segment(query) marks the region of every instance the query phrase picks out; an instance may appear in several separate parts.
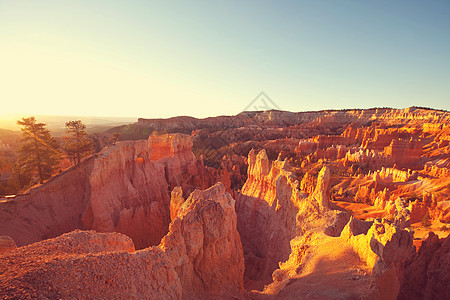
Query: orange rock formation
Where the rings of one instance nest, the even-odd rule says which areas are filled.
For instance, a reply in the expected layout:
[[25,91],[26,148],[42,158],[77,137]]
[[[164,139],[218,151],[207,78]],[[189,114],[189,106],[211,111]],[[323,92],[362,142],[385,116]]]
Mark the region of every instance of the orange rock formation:
[[[18,197],[11,202],[0,203],[0,234],[10,235],[19,245],[24,245],[77,229],[92,229],[102,232],[121,232],[131,237],[138,249],[151,245],[157,245],[167,232],[170,221],[170,191],[176,186],[181,186],[187,195],[196,187],[205,188],[213,184],[215,179],[191,151],[192,143],[187,135],[176,134],[163,136],[150,136],[149,140],[117,142],[115,146],[103,150],[96,156],[85,161],[80,165],[61,174],[45,185],[32,190],[28,194]],[[167,154],[166,149],[171,149]]]
[[74,231],[58,237],[8,251],[0,257],[0,289],[4,298],[106,298],[173,299],[202,299],[242,297],[244,264],[242,248],[236,226],[235,202],[225,190],[223,184],[218,184],[205,191],[195,190],[183,205],[170,227],[169,233],[164,237],[160,245],[135,252],[133,241],[121,233],[96,233],[92,231]]
[[[0,237],[0,295],[6,298],[102,298],[249,299],[446,299],[449,292],[448,237],[450,218],[450,112],[412,107],[407,109],[385,108],[295,113],[278,111],[244,112],[236,116],[197,119],[188,117],[152,120],[141,119],[133,126],[143,132],[162,131],[171,133],[162,135],[153,134],[146,140],[118,142],[24,195],[0,200],[0,234],[11,237]],[[93,229],[97,231],[81,231],[76,229]]]

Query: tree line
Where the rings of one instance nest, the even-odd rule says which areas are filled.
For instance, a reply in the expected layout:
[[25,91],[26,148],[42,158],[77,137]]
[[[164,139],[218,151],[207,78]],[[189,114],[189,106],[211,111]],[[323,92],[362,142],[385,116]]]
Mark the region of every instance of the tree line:
[[[65,123],[65,131],[66,135],[62,138],[62,143],[60,143],[52,136],[45,123],[38,122],[34,116],[16,121],[21,126],[22,136],[22,141],[21,146],[17,151],[17,155],[16,159],[11,166],[11,178],[9,184],[9,190],[16,192],[26,189],[36,184],[41,184],[56,174],[61,171],[60,162],[65,157],[69,158],[73,165],[78,165],[86,157],[96,152],[93,141],[86,132],[86,125],[80,120],[69,121]],[[109,142],[113,144],[118,140],[120,134],[115,133]]]

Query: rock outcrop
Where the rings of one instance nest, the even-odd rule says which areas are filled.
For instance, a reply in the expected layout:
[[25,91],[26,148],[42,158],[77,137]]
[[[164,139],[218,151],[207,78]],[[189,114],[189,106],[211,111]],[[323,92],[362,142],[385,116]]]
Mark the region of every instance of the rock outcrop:
[[[274,282],[265,288],[264,293],[278,295],[278,298],[291,298],[302,294],[302,298],[323,299],[343,299],[347,298],[382,299],[396,299],[399,294],[405,273],[405,267],[407,263],[415,254],[412,232],[400,229],[387,221],[363,222],[352,217],[341,233],[340,237],[332,237],[325,234],[319,227],[296,237],[291,242],[292,251],[287,262],[280,262],[280,268],[274,271],[273,276]],[[316,216],[317,224],[323,223],[320,216]],[[321,289],[314,288],[313,284],[321,284]]]
[[185,201],[183,197],[183,193],[182,188],[177,186],[173,189],[171,193],[170,208],[170,218],[172,222],[177,216],[179,210]]
[[3,297],[12,299],[17,298],[77,299],[86,298],[165,298],[180,299],[182,295],[181,288],[176,272],[169,264],[162,251],[156,247],[140,252],[134,252],[134,246],[130,238],[118,233],[98,233],[91,231],[74,231],[53,239],[49,239],[16,249],[0,257],[0,268],[3,272],[0,278],[0,288]]
[[215,298],[225,298],[238,295],[244,292],[243,285],[244,263],[243,252],[240,237],[237,231],[237,219],[235,209],[235,200],[225,191],[225,187],[220,183],[204,191],[195,190],[184,203],[179,210],[176,219],[171,223],[169,232],[163,239],[159,247],[163,250],[168,258],[170,265],[174,267],[180,279],[183,290],[184,299]]
[[[188,117],[140,121],[125,127],[128,131],[146,135],[153,130],[171,133],[162,135],[152,134],[148,140],[118,142],[24,195],[0,198],[0,235],[9,235],[12,239],[0,237],[0,289],[9,298],[126,298],[208,298],[363,299],[448,298],[448,239],[442,240],[431,234],[416,254],[413,245],[419,245],[431,229],[443,238],[447,235],[450,218],[449,184],[450,180],[450,112],[412,107],[404,110],[384,108],[296,113],[278,111],[244,112],[236,116],[197,119]],[[73,229],[94,229],[99,232],[120,232],[104,234]],[[217,181],[224,182],[205,191],[195,190],[207,188]],[[192,137],[175,132],[192,133]]]
[[246,262],[246,277],[253,281],[267,283],[271,281],[271,274],[278,266],[278,262],[287,259],[290,253],[290,241],[296,234],[296,215],[298,210],[296,202],[299,197],[297,188],[298,182],[294,181],[287,167],[287,162],[278,160],[271,163],[266,154],[265,150],[260,151],[257,155],[253,149],[248,155],[248,178],[242,189],[241,193],[237,199],[238,229],[241,236]]
[[424,240],[420,248],[416,254],[406,265],[398,299],[401,300],[406,299],[448,299],[450,295],[450,236],[444,239],[440,239],[435,234],[431,232],[426,240]]
[[287,162],[278,160],[270,162],[264,149],[257,154],[252,150],[249,154],[248,178],[237,200],[238,227],[243,245],[246,262],[246,271],[247,285],[256,288],[260,288],[271,281],[273,271],[278,268],[280,262],[286,261],[291,253],[292,240],[297,236],[301,236],[309,232],[320,231],[327,235],[338,236],[347,222],[349,217],[347,213],[333,210],[329,208],[330,176],[330,171],[328,167],[323,167],[318,176],[316,187],[309,197],[299,191],[299,184],[290,171],[290,167]]
[[180,185],[187,196],[195,187],[206,188],[212,185],[215,179],[191,151],[192,143],[188,135],[176,134],[159,136],[150,136],[148,140],[118,142],[113,146],[103,149],[99,154],[64,172],[45,184],[11,201],[0,204],[0,234],[10,235],[20,246],[58,235],[76,229],[93,229],[100,232],[121,232],[131,237],[138,249],[151,245],[157,245],[167,232],[170,221],[170,190]]
[[236,215],[233,200],[222,184],[218,184],[205,191],[195,190],[183,205],[176,218],[171,224],[169,232],[158,246],[135,251],[133,242],[129,237],[118,233],[97,233],[93,231],[74,231],[53,239],[46,240],[10,251],[0,257],[0,289],[4,298],[98,298],[181,299],[239,298],[244,295],[243,284],[244,263],[242,248],[236,226]]
[[318,176],[317,184],[313,194],[312,193],[312,198],[318,202],[322,208],[327,208],[329,207],[329,203],[330,181],[330,169],[327,167],[323,167],[320,172]]
[[385,147],[384,151],[387,155],[392,157],[392,161],[399,166],[403,167],[414,166],[418,165],[421,160],[421,154],[423,145],[420,141],[406,140],[397,140],[393,139],[389,146]]
[[[308,196],[299,191],[298,183],[289,171],[289,165],[284,161],[278,160],[270,163],[264,150],[258,153],[252,150],[249,154],[248,179],[238,199],[238,229],[241,235],[246,263],[247,288],[260,288],[263,282],[266,286],[260,294],[273,294],[282,299],[301,289],[309,291],[300,294],[306,297],[319,298],[326,297],[333,290],[340,297],[364,297],[369,296],[375,299],[396,299],[403,279],[405,263],[414,255],[413,234],[408,228],[410,216],[407,202],[400,198],[393,202],[393,220],[361,221],[350,217],[348,213],[333,209],[336,205],[330,201],[330,167],[324,166],[319,173],[314,191]],[[330,285],[322,290],[311,290],[308,279]],[[273,271],[271,285],[261,274],[267,274]],[[354,287],[354,280],[359,280],[359,286]],[[381,194],[388,195],[387,190],[383,190]],[[280,266],[274,268],[277,259]],[[328,274],[343,274],[335,277]],[[340,266],[335,268],[326,264]],[[357,264],[359,272],[354,269]],[[281,227],[284,231],[276,231]],[[277,244],[277,251],[273,245]]]
[[372,271],[372,283],[371,290],[375,299],[390,299],[395,300],[399,294],[400,290],[400,285],[405,274],[404,267],[406,263],[415,253],[415,248],[413,245],[413,232],[402,230],[395,226],[385,222],[375,222],[367,235],[370,239],[370,248],[378,257]]
[[341,234],[341,238],[353,247],[354,252],[358,254],[361,260],[364,261],[371,270],[371,281],[370,294],[373,299],[396,299],[399,294],[401,281],[402,283],[405,272],[405,265],[407,261],[413,257],[415,253],[415,249],[413,245],[413,235],[411,231],[403,230],[392,224],[384,220],[380,222],[376,220],[369,229],[368,226],[370,223],[358,221],[352,217],[344,229]]
[[[450,120],[450,114],[445,111],[439,111],[414,107],[403,109],[381,108],[343,110],[331,110],[308,112],[300,112],[296,113],[285,111],[274,110],[262,111],[246,111],[234,116],[223,116],[200,119],[184,116],[176,117],[165,119],[148,119],[140,118],[136,125],[142,127],[146,128],[150,131],[180,132],[187,133],[193,130],[204,129],[210,129],[237,128],[245,126],[292,126],[304,124],[315,125],[319,124],[329,127],[341,126],[351,124],[355,125],[362,124],[366,124],[375,120],[379,120],[391,125],[396,124],[434,123],[447,124]],[[358,131],[355,128],[354,131],[348,132],[345,137],[353,139]],[[364,133],[358,135],[363,137]]]

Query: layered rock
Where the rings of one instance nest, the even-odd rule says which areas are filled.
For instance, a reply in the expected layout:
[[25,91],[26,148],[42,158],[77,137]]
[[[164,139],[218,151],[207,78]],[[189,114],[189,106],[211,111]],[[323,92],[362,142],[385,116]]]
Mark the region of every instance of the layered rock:
[[241,241],[236,228],[237,220],[235,209],[235,201],[225,190],[224,184],[217,184],[205,191],[195,190],[183,204],[177,214],[177,218],[171,223],[169,232],[163,239],[159,246],[167,256],[170,264],[174,267],[180,279],[183,290],[183,298],[188,299],[194,299],[214,297],[219,298],[225,298],[238,295],[243,292],[243,285],[244,263]]
[[[291,298],[295,295],[303,298],[322,299],[362,298],[366,299],[396,299],[399,294],[405,273],[405,267],[407,263],[415,254],[412,232],[400,229],[395,225],[387,221],[363,222],[352,217],[342,231],[339,237],[332,237],[327,235],[318,227],[294,238],[291,242],[292,251],[287,261],[280,263],[280,268],[273,273],[274,282],[265,288],[264,293],[276,294],[278,298]],[[316,216],[316,222],[321,225],[320,216]],[[318,284],[321,288],[317,289]],[[312,224],[312,220],[308,221]]]
[[353,165],[351,164],[356,164],[360,166],[364,166],[376,169],[380,168],[384,166],[392,166],[393,164],[392,159],[386,155],[382,152],[366,149],[359,148],[355,149],[349,149],[345,155],[343,161],[343,165],[347,167]]
[[390,197],[390,191],[386,188],[384,188],[383,191],[378,192],[377,196],[374,202],[374,204],[375,208],[383,210],[384,209],[387,202],[389,201]]
[[384,153],[387,155],[392,157],[393,162],[399,166],[405,167],[406,166],[415,166],[420,164],[423,145],[420,141],[406,140],[398,139],[392,139],[390,145],[384,148]]
[[257,154],[253,149],[248,155],[248,178],[237,198],[238,229],[241,236],[246,262],[246,277],[251,280],[266,283],[270,282],[272,273],[277,267],[279,262],[288,258],[290,251],[290,241],[296,234],[296,226],[297,202],[300,196],[297,188],[298,182],[293,180],[291,174],[287,169],[287,162],[278,160],[271,164],[264,149]]
[[329,208],[330,178],[330,171],[328,167],[323,167],[318,176],[316,186],[309,197],[299,190],[299,183],[294,177],[287,162],[278,160],[270,162],[264,150],[257,153],[253,149],[249,154],[248,178],[237,200],[238,228],[242,240],[246,262],[246,271],[247,285],[254,288],[260,288],[271,281],[271,274],[278,267],[278,263],[287,260],[292,251],[291,247],[293,239],[309,232],[319,231],[329,236],[338,236],[348,220],[348,215],[344,212],[335,211]]
[[400,300],[407,299],[448,299],[450,292],[450,236],[440,240],[438,236],[431,232],[426,240],[425,239],[417,253],[406,265],[398,299]]
[[81,218],[86,212],[89,204],[90,192],[89,176],[93,170],[93,157],[82,162],[78,167],[70,169],[58,175],[45,184],[29,191],[28,193],[7,201],[0,202],[0,235],[10,235],[19,247],[21,246],[66,233],[78,228],[83,228],[83,223]]
[[[238,199],[237,213],[239,217],[238,228],[241,234],[246,262],[247,286],[254,287],[252,280],[268,281],[261,277],[255,277],[256,271],[269,273],[269,267],[275,265],[274,260],[279,259],[279,267],[273,270],[272,278],[273,282],[265,287],[262,294],[274,294],[281,298],[290,298],[294,293],[303,297],[322,298],[332,292],[338,297],[371,297],[375,299],[396,299],[403,279],[405,263],[414,255],[413,234],[408,228],[410,216],[406,201],[400,198],[393,202],[393,215],[392,220],[366,222],[351,218],[345,212],[333,210],[334,205],[330,200],[330,169],[326,166],[320,171],[314,191],[308,196],[299,192],[297,184],[293,184],[286,163],[278,160],[270,163],[264,151],[257,154],[252,150],[249,154],[249,177]],[[314,283],[330,285],[319,290],[311,288]],[[277,244],[278,256],[273,255],[270,247],[273,243]],[[389,191],[384,189],[379,196],[384,200],[389,197]],[[274,230],[282,224],[284,233]],[[291,212],[285,212],[282,207],[290,207]],[[359,280],[359,285],[355,287],[354,280]],[[289,248],[287,250],[287,241],[290,237]],[[281,253],[287,258],[283,262]],[[330,274],[342,274],[337,277]],[[272,228],[267,228],[269,223]]]
[[396,299],[399,293],[404,274],[404,264],[415,254],[415,249],[413,245],[413,234],[409,231],[402,230],[396,226],[385,221],[380,222],[375,221],[371,227],[367,231],[367,223],[362,223],[352,218],[342,232],[341,237],[351,244],[354,250],[367,265],[372,268],[371,287],[371,295],[376,299]]
[[242,248],[236,226],[236,215],[233,200],[222,184],[218,184],[205,191],[195,190],[181,208],[168,233],[159,246],[136,251],[130,237],[117,233],[102,234],[91,231],[75,231],[56,238],[36,243],[13,250],[0,257],[0,268],[3,272],[0,278],[0,290],[5,298],[127,298],[150,299],[185,299],[238,298],[243,296],[243,279],[244,265]]
[[450,200],[448,200],[444,201],[438,202],[435,209],[438,216],[439,221],[443,223],[450,223]]
[[170,218],[172,222],[177,216],[179,210],[185,201],[183,197],[183,192],[181,187],[176,187],[172,190],[171,194],[170,207]]
[[97,155],[85,161],[80,165],[61,174],[49,182],[7,203],[0,203],[0,234],[10,235],[20,246],[47,238],[56,236],[75,229],[94,229],[101,232],[121,232],[130,236],[138,249],[151,245],[157,245],[167,232],[170,221],[170,191],[176,186],[181,186],[187,195],[196,187],[205,188],[211,185],[215,179],[203,165],[202,161],[195,158],[191,150],[192,143],[188,136],[178,134],[159,136],[150,136],[148,140],[118,142],[113,146],[104,149]]
[[391,144],[392,140],[396,140],[409,138],[412,136],[408,131],[400,130],[396,128],[379,128],[369,127],[366,131],[363,138],[361,146],[365,149],[368,149],[382,151]]
[[16,245],[16,244],[12,238],[8,236],[0,236],[0,254],[1,254],[8,251],[13,250],[18,247]]
[[316,186],[316,178],[311,174],[307,172],[303,177],[300,183],[300,189],[301,191],[309,194],[313,192]]
[[317,179],[317,183],[313,193],[311,193],[308,197],[300,198],[300,197],[296,199],[297,207],[296,224],[298,236],[307,233],[323,233],[328,236],[339,236],[342,230],[349,220],[349,215],[343,211],[335,210],[330,201],[330,184],[331,174],[329,166],[324,166],[319,173]]

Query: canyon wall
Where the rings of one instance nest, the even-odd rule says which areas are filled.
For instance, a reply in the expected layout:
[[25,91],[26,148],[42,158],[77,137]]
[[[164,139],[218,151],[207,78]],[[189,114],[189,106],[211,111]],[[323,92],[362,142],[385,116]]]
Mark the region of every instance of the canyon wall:
[[[261,150],[257,155],[253,149],[248,155],[248,178],[237,198],[238,230],[241,236],[246,264],[246,282],[248,287],[260,288],[271,281],[273,271],[278,268],[280,262],[286,261],[291,253],[291,243],[294,238],[321,228],[326,234],[334,236],[338,235],[348,220],[348,215],[344,212],[339,212],[329,209],[330,172],[329,168],[324,167],[319,174],[314,191],[308,196],[300,191],[300,185],[291,172],[291,168],[286,161],[276,160],[270,163],[265,151]],[[317,218],[318,213],[321,217]]]
[[260,151],[257,155],[253,149],[248,156],[248,178],[237,198],[238,229],[242,239],[246,262],[246,277],[254,281],[260,281],[266,283],[270,281],[272,272],[277,268],[279,262],[288,258],[290,251],[289,241],[296,235],[296,215],[297,209],[295,205],[297,189],[294,187],[299,184],[293,181],[290,173],[286,168],[286,162],[278,160],[271,163],[266,154],[265,150]]
[[400,289],[399,300],[408,299],[448,299],[450,295],[450,236],[444,239],[440,239],[435,234],[431,232],[426,240],[424,240],[418,252],[407,263],[405,269],[405,275]]
[[[396,299],[404,282],[405,268],[415,254],[412,231],[408,229],[410,217],[410,212],[406,201],[401,198],[387,204],[387,209],[392,212],[392,219],[381,219],[367,222],[355,219],[346,212],[340,210],[330,199],[331,168],[325,165],[319,172],[314,189],[309,188],[312,183],[306,180],[305,187],[309,194],[301,193],[299,183],[291,172],[291,168],[286,161],[277,160],[270,162],[264,150],[257,153],[253,150],[249,153],[248,179],[237,199],[238,230],[241,236],[246,266],[245,281],[247,289],[261,289],[261,292],[252,292],[256,295],[271,294],[281,298],[301,297],[310,298],[327,298],[332,292],[336,298],[357,297],[368,297],[372,299]],[[383,181],[408,180],[414,175],[410,172],[385,169],[368,177]],[[385,189],[380,191],[380,197],[389,199],[389,192]],[[312,283],[324,285],[321,289],[314,288]],[[267,278],[271,274],[272,279]]]
[[229,128],[237,128],[250,125],[259,126],[289,126],[298,125],[303,123],[322,124],[328,127],[347,125],[352,123],[357,124],[364,124],[378,119],[391,125],[401,123],[410,124],[421,123],[419,124],[427,123],[431,124],[440,123],[444,124],[450,121],[450,113],[443,111],[439,111],[414,107],[405,109],[380,108],[364,109],[331,110],[304,112],[292,112],[275,110],[259,111],[245,111],[235,116],[224,116],[212,117],[201,119],[183,116],[164,119],[146,119],[142,118],[138,119],[137,125],[143,127],[149,128],[153,130],[173,132],[179,130],[184,132],[206,128],[214,128],[218,129]]
[[243,284],[244,265],[242,248],[236,226],[235,202],[227,192],[222,184],[217,184],[205,191],[195,190],[184,203],[160,245],[136,251],[131,238],[119,233],[97,233],[93,231],[74,231],[53,239],[43,241],[9,251],[0,256],[0,270],[3,270],[0,279],[0,290],[5,298],[103,298],[170,299],[181,299],[242,298],[244,293]]
[[170,191],[176,186],[181,186],[187,195],[196,187],[205,188],[214,184],[216,172],[204,167],[202,161],[195,158],[191,150],[192,144],[189,136],[177,134],[158,136],[150,136],[148,140],[118,142],[114,145],[104,149],[96,156],[85,160],[82,164],[60,174],[47,183],[11,200],[0,203],[0,234],[9,235],[21,246],[65,233],[75,229],[92,229],[102,232],[121,232],[130,236],[138,249],[151,245],[157,245],[167,232],[170,221]]

